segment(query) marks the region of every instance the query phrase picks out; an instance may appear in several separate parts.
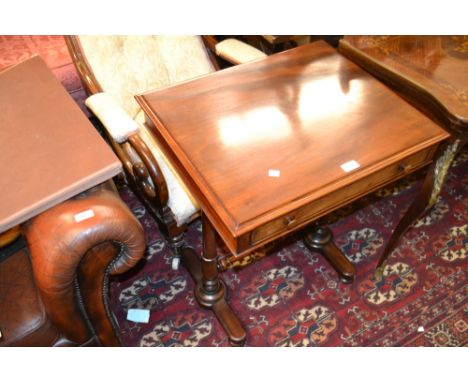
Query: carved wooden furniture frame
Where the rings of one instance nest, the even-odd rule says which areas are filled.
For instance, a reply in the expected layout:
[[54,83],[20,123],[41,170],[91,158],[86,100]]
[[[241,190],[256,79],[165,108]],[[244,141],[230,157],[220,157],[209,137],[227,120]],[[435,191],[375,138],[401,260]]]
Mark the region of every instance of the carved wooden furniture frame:
[[[179,250],[184,245],[183,236],[187,228],[186,224],[178,225],[174,214],[168,206],[169,195],[167,183],[155,157],[147,145],[138,134],[131,135],[121,143],[116,143],[104,128],[109,142],[123,164],[125,179],[130,186],[137,194],[151,213],[155,217],[159,227],[163,233],[168,239],[173,248],[176,259],[180,258]],[[79,40],[78,36],[65,36],[65,40],[77,70],[88,95],[92,95],[103,91],[86,58]],[[220,66],[217,60],[216,47],[218,42],[213,36],[203,36],[202,40],[208,52],[208,56],[215,70],[219,70]],[[141,161],[135,162],[134,158],[135,152]]]
[[[178,226],[173,213],[167,205],[169,196],[166,181],[160,168],[153,154],[141,137],[136,134],[130,136],[122,143],[116,143],[104,128],[109,142],[123,164],[125,179],[130,186],[134,190],[153,216],[155,217],[159,227],[170,242],[177,257],[178,250],[183,243],[183,235],[186,229],[186,224]],[[103,91],[84,55],[81,45],[77,36],[65,36],[65,40],[77,70],[88,95],[92,95]],[[132,158],[132,150],[142,161],[136,163]],[[219,68],[217,62],[215,67]]]

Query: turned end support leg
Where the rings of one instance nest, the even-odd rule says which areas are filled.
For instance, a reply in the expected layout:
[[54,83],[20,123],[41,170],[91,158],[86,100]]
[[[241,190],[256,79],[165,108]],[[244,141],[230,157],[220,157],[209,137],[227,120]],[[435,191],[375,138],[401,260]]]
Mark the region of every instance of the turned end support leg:
[[341,280],[345,283],[350,283],[354,280],[356,273],[355,267],[345,256],[342,252],[333,242],[333,235],[331,231],[328,227],[316,226],[309,232],[308,232],[304,238],[304,242],[309,249],[320,252],[334,268],[340,276]]
[[199,304],[204,307],[212,310],[225,330],[228,336],[231,345],[238,346],[244,345],[246,338],[246,333],[239,320],[236,315],[226,301],[226,288],[224,284],[220,279],[218,273],[218,263],[216,253],[216,232],[206,216],[202,214],[203,230],[203,253],[200,260],[191,248],[186,247],[181,250],[182,258],[185,265],[196,283],[195,292],[195,296]]

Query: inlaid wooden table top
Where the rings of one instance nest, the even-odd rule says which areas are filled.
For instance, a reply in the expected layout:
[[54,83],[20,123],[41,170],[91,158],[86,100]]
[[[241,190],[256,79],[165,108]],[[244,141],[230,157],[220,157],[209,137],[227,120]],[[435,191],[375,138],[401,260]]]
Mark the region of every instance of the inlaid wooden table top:
[[438,107],[442,109],[438,113],[447,113],[454,124],[458,123],[468,127],[468,36],[346,36],[340,43],[340,50],[355,61],[372,72],[381,69],[376,75],[382,75],[393,84],[400,85],[405,83],[409,86],[428,92],[433,99],[429,98],[424,99],[424,94],[419,95],[420,102],[426,103],[428,107]]
[[0,233],[79,193],[111,178],[121,171],[121,163],[39,56],[37,56],[0,72]]
[[[169,158],[183,178],[206,214],[233,253],[238,253],[241,249],[236,239],[267,223],[331,194],[337,190],[341,190],[413,154],[433,146],[449,136],[445,131],[364,71],[323,42],[319,41],[253,62],[224,70],[186,82],[138,96],[137,99],[148,116],[147,120]],[[371,190],[371,186],[361,183],[360,189],[351,195],[341,194],[333,204],[338,206]],[[308,217],[323,215],[334,208],[327,206]]]

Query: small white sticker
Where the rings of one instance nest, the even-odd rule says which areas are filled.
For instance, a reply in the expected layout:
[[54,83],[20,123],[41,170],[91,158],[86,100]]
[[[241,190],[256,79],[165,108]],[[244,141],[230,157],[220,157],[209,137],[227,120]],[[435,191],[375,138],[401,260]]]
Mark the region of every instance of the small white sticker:
[[340,166],[344,172],[349,172],[356,169],[360,167],[359,163],[354,160],[352,160],[345,163]]
[[129,309],[127,313],[127,320],[134,322],[141,323],[149,323],[150,311],[146,309]]
[[417,330],[417,332],[421,333],[425,331],[424,327],[423,326],[419,326]]
[[76,222],[80,222],[84,220],[88,219],[94,216],[94,211],[90,209],[74,215],[74,219]]
[[268,176],[271,177],[280,177],[280,170],[274,169],[270,169],[268,172]]

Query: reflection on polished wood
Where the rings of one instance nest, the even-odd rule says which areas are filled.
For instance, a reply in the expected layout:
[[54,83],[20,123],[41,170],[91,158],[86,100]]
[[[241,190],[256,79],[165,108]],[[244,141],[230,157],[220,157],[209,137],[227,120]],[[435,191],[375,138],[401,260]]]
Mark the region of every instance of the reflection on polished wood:
[[449,167],[457,154],[468,141],[468,36],[348,36],[340,41],[339,51],[393,88],[414,105],[441,124],[454,136],[438,153],[436,162],[430,167],[419,195],[398,224],[379,260],[378,267],[382,268],[398,242],[398,238],[426,211],[436,202]]
[[430,113],[437,113],[439,117],[445,120],[444,126],[451,128],[462,127],[468,129],[468,36],[348,36],[340,42],[340,51],[386,82],[411,98],[412,102],[425,109]]
[[[206,213],[233,253],[240,253],[250,248],[250,232],[273,219],[285,217],[296,209],[357,181],[384,167],[432,146],[446,136],[433,123],[351,62],[340,56],[325,43],[318,42],[313,44],[281,53],[256,62],[227,69],[196,80],[173,86],[137,97],[148,116],[154,132]],[[352,160],[358,161],[360,169],[346,174],[340,166]],[[271,169],[279,171],[280,177],[268,176]],[[334,203],[324,208],[322,216],[334,208]],[[428,162],[431,158],[424,158],[420,166]],[[297,220],[292,226],[304,223]]]
[[[224,70],[189,81],[136,97],[147,116],[147,122],[163,150],[201,206],[204,217],[204,227],[212,227],[222,238],[233,255],[241,257],[309,224],[324,215],[413,171],[430,163],[439,143],[449,136],[446,132],[378,81],[323,42],[316,42],[253,62]],[[216,306],[225,309],[225,299],[216,280],[211,247],[205,247],[201,269],[191,272],[197,280],[197,298],[202,305],[209,306],[213,298]],[[354,278],[354,268],[338,250],[327,242],[322,246],[337,267],[346,264],[340,275],[347,280]],[[213,237],[207,236],[203,240],[213,244]],[[188,259],[189,267],[195,267],[193,259]]]

